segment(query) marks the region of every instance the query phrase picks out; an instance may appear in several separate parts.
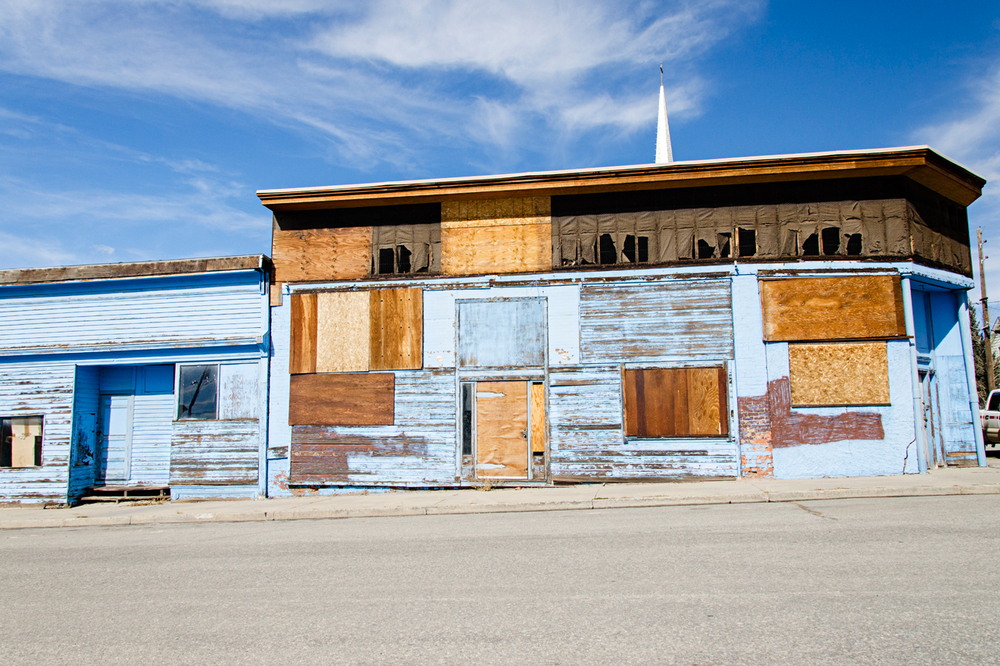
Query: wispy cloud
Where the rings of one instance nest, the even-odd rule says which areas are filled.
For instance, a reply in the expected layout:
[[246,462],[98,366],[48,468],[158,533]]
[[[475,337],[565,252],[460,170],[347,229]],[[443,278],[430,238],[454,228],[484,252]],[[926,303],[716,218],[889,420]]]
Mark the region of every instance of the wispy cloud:
[[373,162],[414,159],[416,151],[432,151],[444,140],[484,144],[509,149],[517,132],[554,131],[612,126],[629,133],[653,117],[653,107],[636,100],[637,73],[641,70],[648,89],[656,62],[674,63],[687,99],[673,107],[678,115],[697,111],[704,86],[684,86],[693,78],[691,59],[760,15],[764,0],[681,0],[664,6],[640,0],[612,4],[594,0],[510,0],[501,4],[462,0],[374,0],[363,4],[322,0],[94,0],[84,3],[71,0],[7,0],[0,8],[0,70],[98,88],[154,93],[234,109],[325,138],[347,159]]

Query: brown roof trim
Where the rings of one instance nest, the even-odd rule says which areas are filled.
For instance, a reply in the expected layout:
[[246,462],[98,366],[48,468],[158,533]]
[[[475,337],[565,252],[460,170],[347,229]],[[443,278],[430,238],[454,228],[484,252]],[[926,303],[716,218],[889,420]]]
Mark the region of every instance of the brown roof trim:
[[113,279],[192,274],[214,272],[261,269],[271,271],[271,261],[266,255],[256,254],[224,257],[84,265],[55,267],[0,270],[0,285],[34,284],[56,282]]
[[984,179],[925,146],[914,147],[697,161],[565,171],[535,172],[491,176],[391,182],[327,187],[263,190],[256,192],[263,205],[275,211],[429,202],[460,198],[548,195],[626,190],[695,187],[752,183],[882,176],[907,176],[965,207],[981,195]]

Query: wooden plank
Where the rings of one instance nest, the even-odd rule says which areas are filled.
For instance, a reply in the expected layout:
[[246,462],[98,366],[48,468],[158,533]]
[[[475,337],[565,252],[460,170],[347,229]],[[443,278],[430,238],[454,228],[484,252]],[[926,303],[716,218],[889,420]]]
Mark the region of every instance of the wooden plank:
[[291,330],[289,370],[290,374],[305,373],[312,373],[316,371],[317,329],[317,294],[292,294],[291,299]]
[[528,460],[528,442],[527,383],[523,381],[499,381],[495,382],[477,382],[476,394],[476,473],[478,477],[527,478]]
[[422,345],[423,323],[422,289],[386,289],[370,291],[371,330],[369,343],[370,353],[370,369],[375,370],[408,369],[422,369]]
[[369,274],[371,265],[371,227],[350,227],[295,230],[283,230],[275,226],[273,231],[272,252],[275,273],[274,280],[278,282],[302,282],[360,278]]
[[369,370],[370,347],[369,343],[370,315],[370,293],[363,291],[350,291],[348,292],[325,292],[318,295],[317,310],[317,347],[315,371],[320,373],[331,372],[356,372]]
[[360,374],[321,374],[295,375],[291,377],[289,411],[289,425],[393,425],[395,416],[394,412],[395,376],[391,373]]
[[906,337],[901,286],[899,276],[877,275],[815,278],[764,279],[760,282],[764,325],[764,337],[766,341],[800,341],[839,340]]
[[552,264],[551,237],[551,201],[549,197],[515,197],[471,200],[445,201],[442,206],[441,243],[442,253],[441,268],[443,274],[468,275],[488,273],[512,273],[548,270]]
[[269,305],[272,307],[281,307],[283,300],[283,283],[271,283],[269,286]]
[[546,407],[545,386],[541,383],[532,383],[530,389],[531,449],[533,453],[542,453],[546,450],[547,430]]
[[887,353],[886,342],[868,342],[861,343],[789,344],[789,357],[792,406],[890,405]]

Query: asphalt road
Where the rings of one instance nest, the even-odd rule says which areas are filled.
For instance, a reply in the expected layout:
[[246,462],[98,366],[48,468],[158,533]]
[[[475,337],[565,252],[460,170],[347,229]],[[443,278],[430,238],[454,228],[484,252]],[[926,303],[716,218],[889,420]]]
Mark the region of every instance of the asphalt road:
[[1000,659],[1000,495],[555,512],[143,527],[16,530],[0,533],[0,662],[7,664],[92,663],[450,663],[454,662],[755,664],[860,663],[910,664],[995,663]]

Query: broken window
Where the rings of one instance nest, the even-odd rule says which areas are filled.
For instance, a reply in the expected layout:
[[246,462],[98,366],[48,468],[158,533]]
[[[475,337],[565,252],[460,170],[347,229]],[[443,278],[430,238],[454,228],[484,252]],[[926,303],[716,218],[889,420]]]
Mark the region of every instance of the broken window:
[[756,255],[757,251],[756,238],[756,229],[737,228],[738,240],[738,257],[747,257]]
[[42,465],[42,438],[43,416],[31,416],[29,417],[18,417],[0,418],[0,468],[14,468],[37,467]]
[[397,274],[436,273],[440,272],[440,224],[412,224],[408,225],[383,225],[372,227],[372,261],[371,272],[376,275]]
[[218,374],[219,366],[215,364],[209,365],[181,365],[179,372],[178,409],[178,420],[213,420],[218,418]]
[[720,366],[709,367],[625,369],[623,378],[625,437],[644,438],[707,436],[728,436],[727,382],[725,369]]

